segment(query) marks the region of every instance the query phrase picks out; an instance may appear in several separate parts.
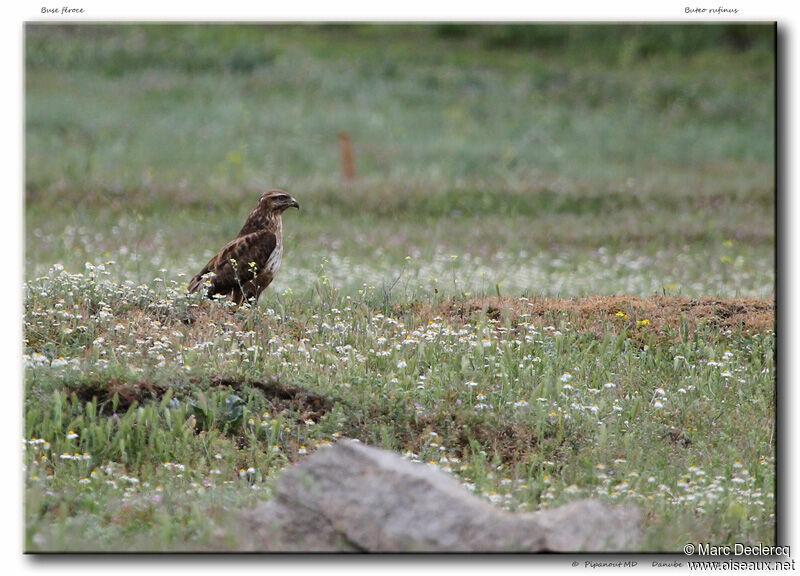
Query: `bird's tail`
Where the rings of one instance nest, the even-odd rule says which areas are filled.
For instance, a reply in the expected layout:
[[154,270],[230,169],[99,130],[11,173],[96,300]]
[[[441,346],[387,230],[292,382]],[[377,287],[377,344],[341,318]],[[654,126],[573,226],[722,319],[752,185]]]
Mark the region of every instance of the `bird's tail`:
[[204,282],[203,275],[198,273],[191,281],[188,286],[188,292],[191,293],[197,292],[200,289]]

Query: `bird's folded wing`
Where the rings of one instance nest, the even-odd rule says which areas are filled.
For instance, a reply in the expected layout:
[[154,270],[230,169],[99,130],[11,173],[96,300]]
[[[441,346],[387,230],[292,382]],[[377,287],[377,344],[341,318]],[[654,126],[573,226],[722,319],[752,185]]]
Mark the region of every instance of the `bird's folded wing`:
[[223,247],[215,259],[212,269],[216,272],[218,277],[228,273],[232,275],[235,269],[239,276],[239,281],[246,282],[262,271],[266,265],[268,259],[277,246],[277,238],[274,233],[266,230],[261,230],[235,239]]
[[188,288],[192,291],[198,288],[206,274],[213,273],[211,280],[212,285],[216,291],[224,291],[252,279],[265,268],[268,259],[277,246],[277,238],[274,233],[266,230],[261,230],[237,238],[226,245],[209,262],[195,278]]

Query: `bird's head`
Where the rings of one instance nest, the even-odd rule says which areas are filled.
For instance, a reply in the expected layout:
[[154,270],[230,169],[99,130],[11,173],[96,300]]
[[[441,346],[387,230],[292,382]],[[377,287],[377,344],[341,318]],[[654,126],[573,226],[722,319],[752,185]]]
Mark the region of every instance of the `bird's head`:
[[290,207],[300,208],[299,203],[289,194],[281,190],[274,189],[264,193],[261,197],[259,203],[266,208],[271,211],[283,212]]

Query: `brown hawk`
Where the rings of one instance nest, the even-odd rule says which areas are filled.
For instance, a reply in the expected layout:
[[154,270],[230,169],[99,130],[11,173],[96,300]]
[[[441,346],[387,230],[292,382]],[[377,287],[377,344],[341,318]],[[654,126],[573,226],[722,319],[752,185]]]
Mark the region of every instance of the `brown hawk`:
[[205,288],[208,297],[231,294],[234,302],[240,306],[245,300],[257,299],[272,281],[280,265],[283,251],[281,214],[289,207],[301,208],[299,204],[290,194],[280,190],[270,190],[262,195],[257,206],[250,214],[241,230],[235,239],[223,247],[191,281],[188,286],[189,293]]

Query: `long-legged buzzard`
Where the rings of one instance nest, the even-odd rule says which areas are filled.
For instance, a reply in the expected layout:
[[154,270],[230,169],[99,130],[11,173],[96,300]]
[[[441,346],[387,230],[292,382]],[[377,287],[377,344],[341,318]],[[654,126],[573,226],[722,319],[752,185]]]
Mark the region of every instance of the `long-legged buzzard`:
[[289,207],[300,208],[299,203],[289,194],[280,190],[270,190],[262,195],[257,206],[251,213],[236,238],[224,246],[190,282],[188,288],[191,293],[205,288],[208,297],[231,294],[234,302],[240,305],[246,300],[257,300],[263,291],[273,280],[281,263],[283,249],[281,214]]

